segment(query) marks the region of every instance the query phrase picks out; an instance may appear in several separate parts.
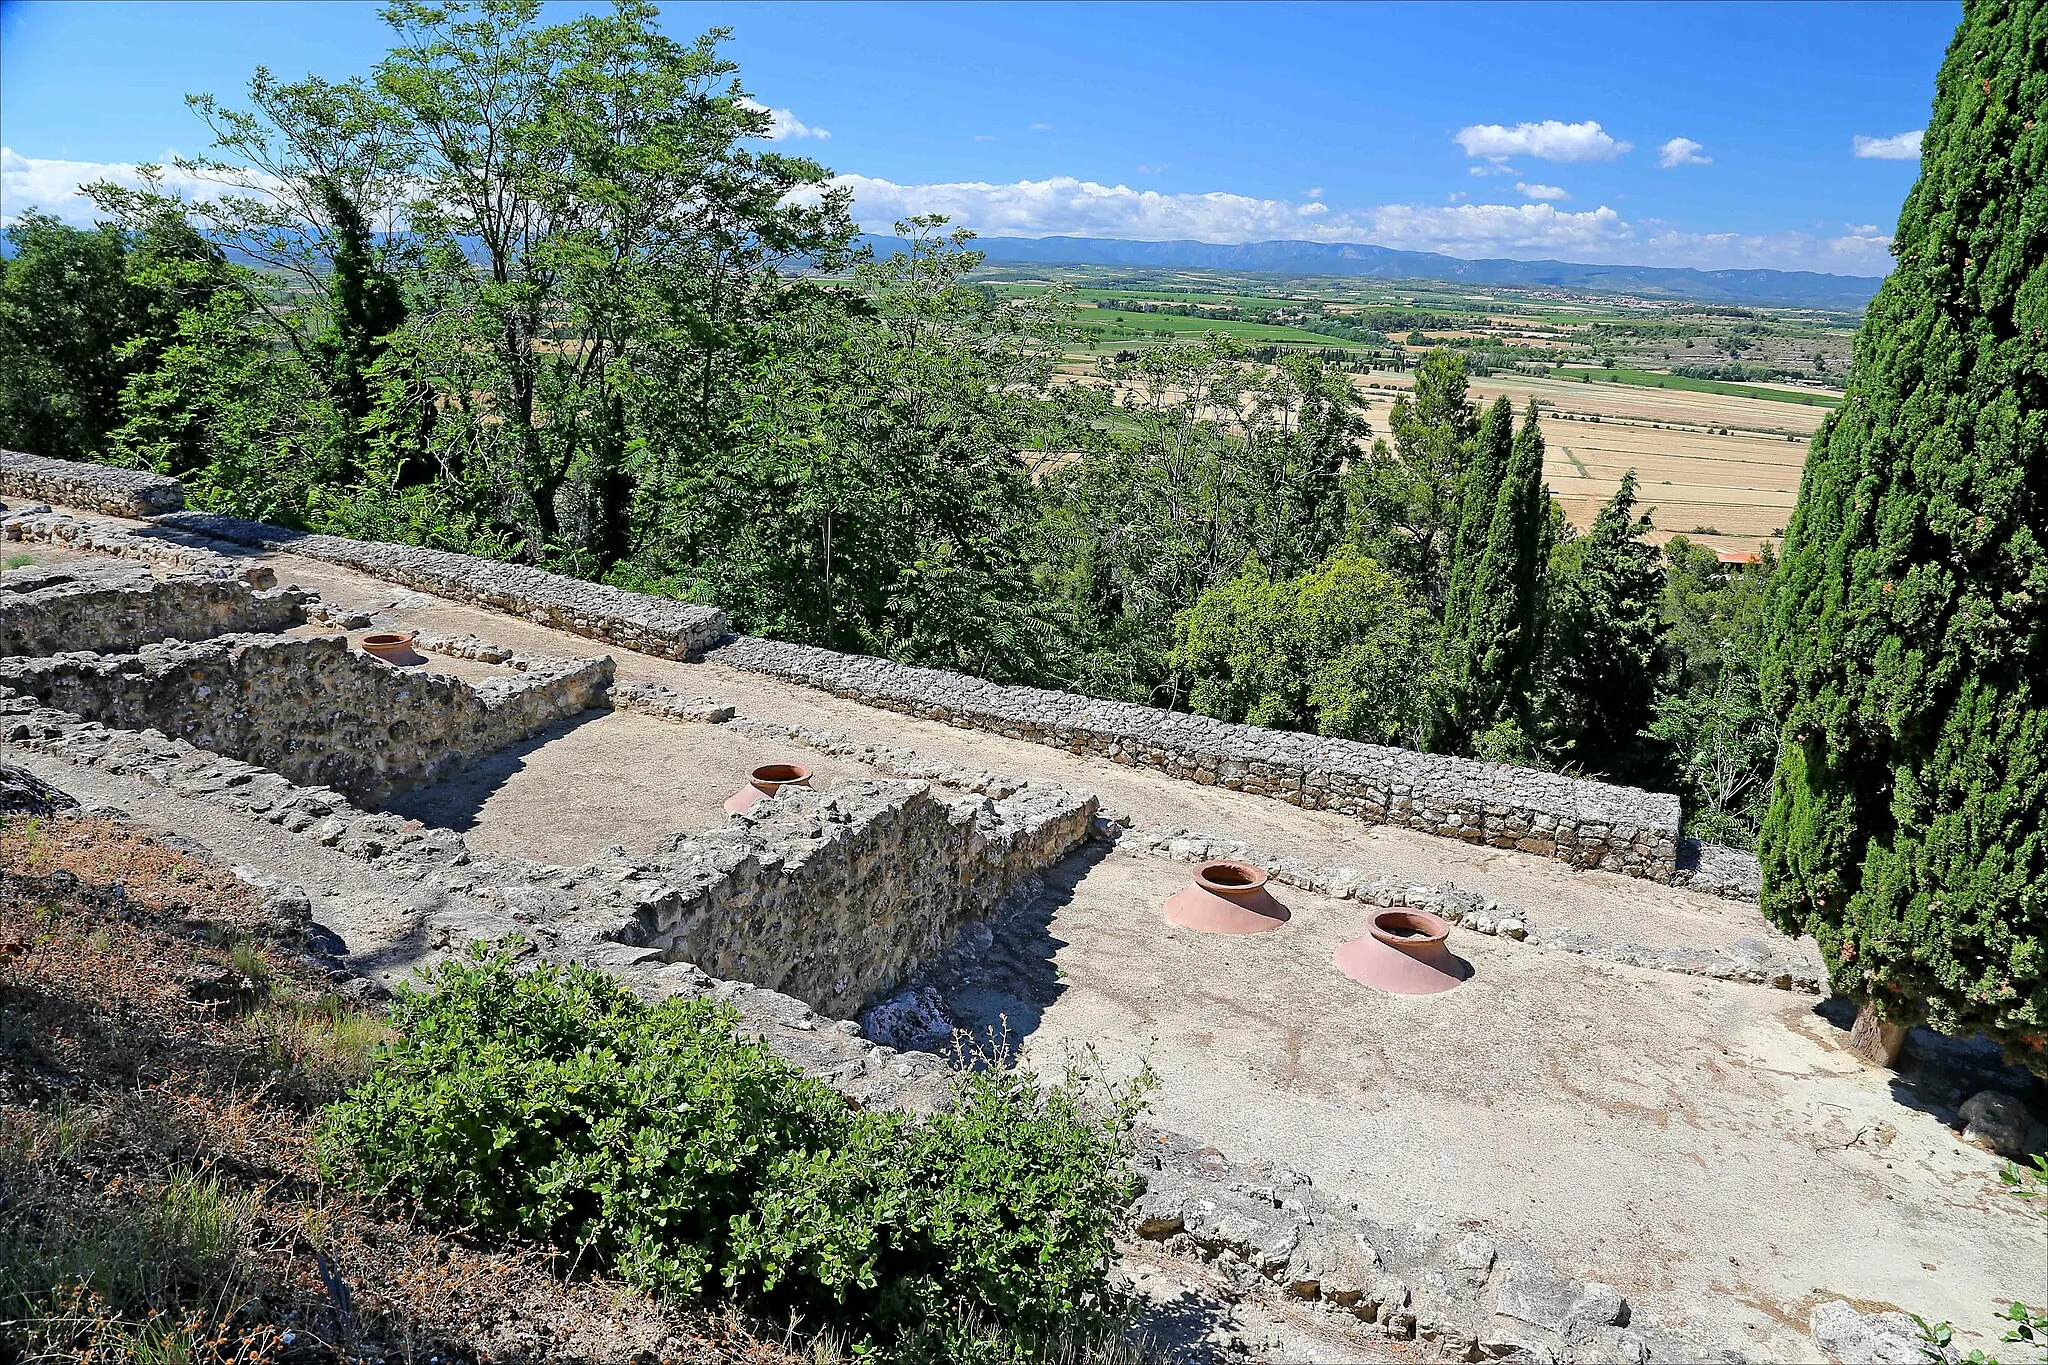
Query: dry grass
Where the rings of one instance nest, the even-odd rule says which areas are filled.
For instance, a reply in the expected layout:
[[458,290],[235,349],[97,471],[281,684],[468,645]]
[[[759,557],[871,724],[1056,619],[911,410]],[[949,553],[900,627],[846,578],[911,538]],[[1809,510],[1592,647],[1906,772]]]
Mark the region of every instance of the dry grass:
[[604,1279],[572,1276],[541,1252],[486,1250],[321,1187],[310,1159],[314,1115],[362,1070],[386,1032],[379,1018],[330,993],[326,979],[267,938],[260,906],[233,876],[123,825],[76,817],[0,819],[0,1230],[0,1359],[166,1362],[381,1361],[791,1361],[798,1345],[764,1339],[734,1317],[666,1311]]

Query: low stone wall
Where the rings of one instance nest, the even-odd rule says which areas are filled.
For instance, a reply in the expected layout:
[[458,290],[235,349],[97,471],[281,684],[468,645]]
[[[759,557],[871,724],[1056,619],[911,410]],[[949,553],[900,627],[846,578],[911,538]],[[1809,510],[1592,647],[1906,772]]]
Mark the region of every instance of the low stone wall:
[[56,707],[125,730],[153,729],[272,769],[296,781],[329,785],[362,803],[376,804],[395,792],[431,781],[597,703],[614,674],[610,658],[548,662],[516,677],[494,678],[476,686],[444,675],[409,673],[352,649],[346,637],[230,635],[195,643],[159,644],[121,655],[82,653],[0,661],[0,686],[31,695]]
[[185,505],[184,489],[178,480],[150,472],[52,459],[22,452],[0,450],[0,494],[12,494],[115,515],[143,518],[182,509]]
[[1678,797],[1564,777],[1550,773],[1217,721],[1209,718],[1031,688],[1003,686],[969,676],[741,636],[707,653],[705,660],[802,683],[872,706],[1160,770],[1178,777],[1472,842],[1542,854],[1569,865],[1670,881],[1678,864],[1680,805]]
[[46,544],[169,568],[182,573],[196,573],[211,577],[240,579],[259,589],[275,586],[275,571],[252,558],[227,555],[190,542],[188,537],[132,530],[118,524],[53,512],[20,510],[0,516],[0,541],[28,545]]
[[681,659],[693,656],[728,633],[725,613],[716,607],[688,604],[571,578],[530,567],[441,550],[307,533],[213,514],[186,512],[158,518],[157,525],[236,544],[287,552],[355,569],[423,592],[499,610],[566,631],[656,656]]
[[228,633],[277,633],[304,622],[306,594],[294,588],[257,591],[241,580],[188,575],[159,579],[141,565],[117,564],[106,566],[58,566],[22,568],[0,575],[0,657],[56,654],[70,651],[125,652],[168,639],[201,640]]
[[940,793],[926,783],[850,781],[824,792],[797,788],[763,801],[730,828],[676,837],[656,852],[681,873],[606,936],[633,947],[658,947],[667,958],[689,961],[714,975],[745,980],[802,999],[816,1008],[847,1012],[892,988],[941,947],[959,923],[991,913],[1008,894],[1090,837],[1095,807],[1093,797],[1068,794],[1002,800]]

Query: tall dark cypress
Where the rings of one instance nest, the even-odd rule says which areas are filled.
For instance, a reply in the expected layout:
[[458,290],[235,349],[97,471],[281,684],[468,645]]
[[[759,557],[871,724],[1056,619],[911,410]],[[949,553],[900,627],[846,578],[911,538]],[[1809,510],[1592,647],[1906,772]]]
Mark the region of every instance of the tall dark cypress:
[[1940,72],[1917,183],[1905,201],[1894,238],[1897,266],[1875,298],[1857,338],[1845,401],[1814,439],[1788,535],[1764,672],[1765,696],[1783,725],[1772,803],[1761,833],[1765,912],[1782,928],[1818,937],[1835,987],[1893,1026],[1924,1020],[1949,1033],[1988,1033],[2038,1072],[2048,1073],[2048,341],[2048,5],[2039,0],[1970,0]]
[[1458,486],[1458,518],[1449,546],[1449,580],[1440,637],[1444,655],[1452,670],[1451,686],[1432,740],[1432,748],[1455,751],[1464,748],[1470,737],[1469,706],[1461,661],[1468,655],[1485,548],[1513,448],[1512,403],[1503,396],[1486,410],[1469,444]]
[[[1527,732],[1529,703],[1541,641],[1540,584],[1548,546],[1549,505],[1543,477],[1544,444],[1533,399],[1520,432],[1514,433],[1483,533],[1467,553],[1474,566],[1467,579],[1466,623],[1452,659],[1454,706],[1457,729],[1466,740],[1502,721],[1513,720]],[[1490,424],[1498,413],[1503,428],[1511,424],[1511,408],[1503,397],[1486,416]]]
[[331,176],[317,176],[312,179],[335,242],[328,291],[333,322],[319,344],[328,362],[328,386],[340,418],[340,441],[344,482],[352,482],[361,465],[365,446],[363,426],[374,405],[369,371],[387,348],[389,335],[405,322],[406,308],[401,286],[377,261],[372,230],[361,209]]

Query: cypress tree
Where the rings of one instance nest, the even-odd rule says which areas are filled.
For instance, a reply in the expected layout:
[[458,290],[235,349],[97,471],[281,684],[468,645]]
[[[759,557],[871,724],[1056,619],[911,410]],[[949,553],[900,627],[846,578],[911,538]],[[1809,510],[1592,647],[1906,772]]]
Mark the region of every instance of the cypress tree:
[[1443,646],[1454,655],[1463,651],[1472,620],[1472,592],[1512,451],[1512,405],[1504,396],[1487,409],[1471,442],[1459,483],[1458,498],[1459,517],[1451,543],[1449,587],[1442,629]]
[[1657,749],[1643,736],[1654,718],[1656,685],[1662,656],[1662,574],[1656,550],[1641,538],[1652,527],[1648,515],[1635,516],[1636,474],[1630,469],[1585,536],[1560,546],[1551,570],[1544,696],[1545,741],[1566,760],[1593,772],[1628,781],[1645,782],[1655,775]]
[[2048,8],[2041,0],[1970,0],[1939,75],[1917,183],[1905,201],[1894,239],[1898,264],[1875,298],[1857,338],[1845,401],[1814,438],[1788,534],[1763,675],[1766,700],[1781,722],[1779,762],[1760,842],[1766,912],[1780,927],[1819,939],[1836,991],[1863,1001],[1866,1019],[1991,1035],[2038,1072],[2048,1072],[2048,465]]
[[363,425],[372,412],[374,396],[369,372],[388,347],[388,336],[403,324],[407,312],[401,286],[377,261],[371,228],[361,209],[331,176],[311,177],[334,239],[331,273],[327,282],[332,324],[318,345],[328,364],[327,383],[339,416],[339,450],[344,466],[340,480],[351,484],[362,466],[366,443]]
[[[1544,443],[1532,400],[1519,433],[1512,433],[1512,408],[1504,397],[1487,412],[1473,466],[1475,474],[1495,479],[1489,509],[1468,489],[1461,528],[1474,527],[1454,584],[1453,607],[1464,612],[1455,637],[1447,620],[1446,647],[1452,673],[1449,730],[1455,747],[1466,747],[1474,735],[1509,719],[1526,729],[1527,711],[1540,644],[1540,582],[1547,551],[1549,508],[1543,477]],[[1495,466],[1485,447],[1495,430],[1503,439],[1505,457]]]

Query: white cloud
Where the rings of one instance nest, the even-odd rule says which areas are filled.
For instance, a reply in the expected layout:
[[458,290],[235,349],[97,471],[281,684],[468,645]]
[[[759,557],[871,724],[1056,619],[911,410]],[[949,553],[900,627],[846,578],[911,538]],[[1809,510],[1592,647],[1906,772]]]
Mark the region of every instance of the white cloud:
[[1871,275],[1889,270],[1889,238],[1872,233],[1823,238],[1797,233],[1759,235],[1690,232],[1653,222],[1632,223],[1608,204],[1576,212],[1545,202],[1514,205],[1453,202],[1447,205],[1390,204],[1360,209],[1335,209],[1318,200],[1288,201],[1223,192],[1170,194],[1067,177],[1001,183],[967,182],[909,185],[861,175],[841,175],[831,183],[853,191],[856,217],[865,230],[888,234],[896,220],[920,213],[939,213],[986,236],[1086,236],[1148,241],[1191,239],[1214,243],[1296,240],[1371,243],[1470,258],[1490,256],[1562,258],[1575,261],[1721,268],[1760,267]]
[[1140,165],[1136,168],[1141,174],[1152,175],[1160,174],[1168,168],[1166,162],[1155,165]]
[[1521,173],[1509,163],[1509,159],[1504,156],[1489,157],[1486,163],[1475,165],[1469,168],[1469,173],[1475,177],[1483,177],[1495,175],[1515,175]]
[[742,98],[740,102],[742,107],[758,112],[763,112],[771,115],[771,126],[764,136],[766,140],[774,141],[809,138],[828,140],[832,134],[823,128],[805,124],[786,108],[773,108],[750,98]]
[[1570,198],[1569,193],[1560,187],[1539,183],[1517,182],[1515,189],[1529,199],[1545,201],[1562,201]]
[[1029,125],[1030,131],[1052,131],[1055,127],[1049,123],[1041,122],[1034,122]]
[[[32,208],[46,212],[76,226],[89,226],[101,216],[79,187],[93,181],[108,180],[137,189],[145,183],[135,164],[90,162],[24,157],[9,148],[0,147],[0,222],[11,222]],[[163,190],[191,199],[207,199],[218,193],[220,185],[179,171],[171,164],[176,152],[165,151],[160,174]]]
[[972,139],[977,142],[988,142],[996,140],[993,135],[986,135],[976,134]]
[[1310,200],[1318,200],[1322,198],[1324,194],[1324,188],[1320,186],[1305,189],[1302,193],[1303,197]]
[[1853,136],[1852,151],[1856,159],[1913,160],[1918,158],[1924,130],[1916,130],[1885,137]]
[[1662,168],[1668,169],[1691,165],[1706,165],[1712,163],[1712,158],[1701,155],[1704,149],[1702,144],[1686,137],[1674,137],[1660,147],[1658,165]]
[[1558,120],[1546,120],[1539,123],[1522,122],[1511,128],[1501,125],[1473,125],[1462,129],[1453,136],[1469,157],[1502,158],[1524,154],[1548,161],[1571,163],[1611,160],[1632,148],[1632,144],[1614,139],[1595,121],[1568,124]]

